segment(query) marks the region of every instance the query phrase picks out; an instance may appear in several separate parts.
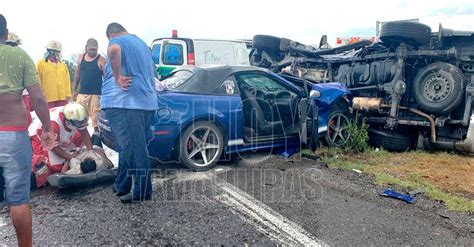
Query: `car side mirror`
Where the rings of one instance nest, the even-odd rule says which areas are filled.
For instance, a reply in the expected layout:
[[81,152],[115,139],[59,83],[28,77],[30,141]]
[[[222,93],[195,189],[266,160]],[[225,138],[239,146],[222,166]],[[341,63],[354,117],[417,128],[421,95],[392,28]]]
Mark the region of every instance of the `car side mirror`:
[[321,96],[321,92],[320,92],[316,90],[311,90],[309,94],[309,97],[312,98],[319,98]]
[[327,35],[322,35],[321,40],[320,38],[319,48],[327,47]]

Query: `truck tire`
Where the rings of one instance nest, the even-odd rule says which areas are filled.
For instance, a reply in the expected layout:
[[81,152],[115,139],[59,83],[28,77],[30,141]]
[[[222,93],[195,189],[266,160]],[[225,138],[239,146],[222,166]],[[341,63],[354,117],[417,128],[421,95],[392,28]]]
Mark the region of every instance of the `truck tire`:
[[425,24],[413,22],[403,21],[386,22],[381,26],[380,38],[384,43],[390,45],[394,44],[398,44],[402,42],[418,46],[422,46],[428,44],[431,38],[431,28]]
[[391,131],[383,130],[369,129],[369,143],[373,146],[377,147],[381,147],[386,150],[391,151],[402,152],[414,148],[415,140],[411,136],[403,135],[403,134]]
[[416,76],[413,85],[414,94],[416,102],[417,102],[422,110],[437,115],[441,115],[449,113],[456,109],[462,102],[464,98],[464,87],[465,89],[464,77],[461,70],[455,66],[451,64],[443,62],[437,62],[428,65],[419,71]]
[[253,47],[259,50],[266,50],[274,52],[279,52],[280,50],[280,46],[281,38],[276,37],[267,35],[255,35],[253,38]]

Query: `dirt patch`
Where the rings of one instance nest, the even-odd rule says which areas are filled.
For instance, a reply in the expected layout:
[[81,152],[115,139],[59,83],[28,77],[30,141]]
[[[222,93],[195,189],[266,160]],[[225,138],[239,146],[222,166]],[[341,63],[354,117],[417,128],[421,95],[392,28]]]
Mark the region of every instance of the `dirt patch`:
[[397,177],[405,178],[408,176],[419,176],[444,191],[456,194],[470,199],[474,199],[474,157],[464,156],[454,154],[442,153],[407,152],[409,153],[387,153],[387,159],[384,159],[383,163],[373,168],[379,170],[383,170],[388,173]]

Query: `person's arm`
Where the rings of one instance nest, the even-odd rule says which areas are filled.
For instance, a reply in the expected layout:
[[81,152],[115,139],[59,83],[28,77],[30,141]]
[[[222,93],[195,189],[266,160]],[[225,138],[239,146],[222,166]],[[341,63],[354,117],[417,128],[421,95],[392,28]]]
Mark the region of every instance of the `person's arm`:
[[100,55],[99,55],[100,57],[98,63],[99,68],[102,72],[102,76],[104,77],[105,75],[105,65],[106,61],[104,57]]
[[82,59],[84,55],[85,54],[81,54],[78,59],[77,61],[77,65],[73,80],[73,94],[74,100],[77,97],[78,91],[77,91],[79,83],[80,75],[80,68]]
[[90,135],[87,129],[88,128],[83,128],[85,129],[78,130],[80,134],[84,144],[86,146],[87,150],[93,150],[93,147]]
[[68,161],[70,160],[75,157],[72,154],[65,151],[59,146],[57,146],[52,149],[52,150],[56,155],[67,160]]
[[121,72],[121,50],[120,46],[116,44],[113,44],[108,47],[108,54],[114,78],[116,82],[122,90],[126,91],[128,89],[125,89],[131,85],[131,77],[127,77],[122,75]]
[[41,86],[38,84],[33,85],[26,88],[29,94],[30,98],[30,103],[32,107],[41,121],[43,130],[42,136],[41,138],[43,146],[48,149],[52,148],[54,141],[54,136],[51,125],[48,105],[46,100],[42,92]]

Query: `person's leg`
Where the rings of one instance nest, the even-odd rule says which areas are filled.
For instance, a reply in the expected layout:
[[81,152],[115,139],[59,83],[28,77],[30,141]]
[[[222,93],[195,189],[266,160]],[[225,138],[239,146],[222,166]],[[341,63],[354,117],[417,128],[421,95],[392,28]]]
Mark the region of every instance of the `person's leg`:
[[149,162],[149,158],[147,149],[147,145],[150,137],[150,131],[151,117],[153,116],[153,112],[149,111],[136,111],[136,119],[140,119],[139,120],[136,125],[135,142],[134,158],[135,156],[134,170],[135,176],[133,198],[137,200],[142,200],[152,195],[152,188],[151,177],[149,169],[150,165]]
[[89,115],[94,129],[94,133],[98,133],[99,131],[97,120],[98,115],[100,110],[100,96],[98,95],[91,95],[90,106],[89,104],[90,111]]
[[12,222],[16,232],[19,246],[32,246],[32,220],[31,211],[29,203],[30,197],[30,188],[32,153],[31,145],[28,136],[27,132],[0,132],[0,136],[3,142],[0,146],[0,159],[3,170],[3,175],[5,182],[5,201],[10,206]]
[[10,206],[10,211],[12,222],[16,232],[18,242],[18,246],[32,246],[32,217],[30,205],[29,203],[17,206]]
[[130,129],[135,129],[129,115],[129,110],[113,108],[108,109],[104,109],[107,118],[110,124],[110,126],[115,137],[116,142],[120,148],[119,156],[118,171],[117,176],[115,182],[115,188],[120,194],[124,194],[130,192],[132,184],[132,179],[131,174],[128,174],[131,165],[133,161],[133,142],[134,136],[130,135]]

